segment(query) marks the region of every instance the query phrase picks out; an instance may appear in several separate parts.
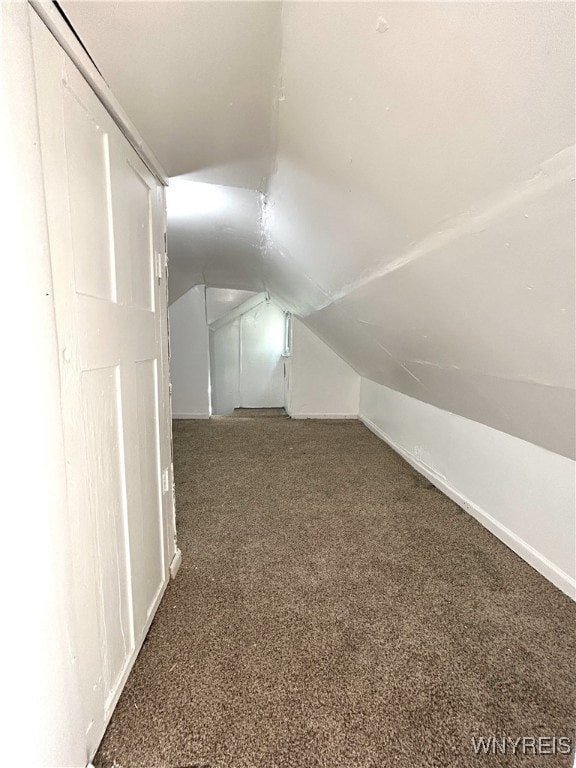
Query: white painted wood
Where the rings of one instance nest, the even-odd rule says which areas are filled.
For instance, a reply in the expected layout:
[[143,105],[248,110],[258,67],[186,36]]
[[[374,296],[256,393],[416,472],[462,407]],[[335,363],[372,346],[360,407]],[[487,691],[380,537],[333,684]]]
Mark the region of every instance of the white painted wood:
[[355,420],[359,417],[355,414],[345,413],[328,413],[320,411],[322,412],[306,412],[302,413],[296,412],[288,412],[288,414],[292,419],[301,420],[305,419],[324,420],[340,420],[344,419],[346,420],[351,419]]
[[282,356],[284,341],[284,312],[272,302],[264,302],[240,317],[240,407],[250,408],[283,407],[285,399],[284,370],[284,360]]
[[210,418],[210,414],[206,413],[192,412],[173,412],[173,420],[196,420],[194,419],[202,420],[206,420]]
[[104,79],[76,38],[72,31],[61,15],[50,0],[27,0],[49,29],[98,97],[141,159],[162,184],[168,183],[166,173],[150,149],[139,134],[136,128],[117,100]]
[[88,757],[94,753],[166,585],[174,549],[173,503],[171,494],[163,492],[161,476],[164,469],[171,477],[167,346],[166,275],[156,278],[153,254],[164,247],[163,195],[158,183],[134,151],[81,75],[37,16],[31,14],[41,140],[61,374],[71,550],[71,590],[76,618],[71,633],[75,643]]
[[51,269],[38,127],[36,93],[28,10],[26,3],[0,3],[0,176],[3,186],[2,204],[3,246],[11,283],[0,304],[3,358],[6,366],[0,379],[2,434],[2,521],[0,578],[3,585],[0,648],[2,660],[2,764],[16,768],[85,767],[87,760],[77,673],[69,631],[73,611],[69,593],[69,554],[66,473],[61,414],[60,361],[54,313]]
[[574,461],[528,442],[462,417],[442,410],[363,378],[360,405],[360,418],[367,426],[396,450],[419,471],[533,567],[572,598],[576,599],[575,507],[576,475]]
[[228,415],[237,407],[257,408],[274,407],[283,407],[285,400],[283,344],[284,340],[284,312],[275,303],[268,300],[266,294],[258,294],[230,312],[226,317],[220,319],[211,326],[210,337],[210,353],[212,412],[217,415]]
[[170,565],[170,575],[172,579],[175,579],[182,563],[182,554],[180,549],[177,549]]

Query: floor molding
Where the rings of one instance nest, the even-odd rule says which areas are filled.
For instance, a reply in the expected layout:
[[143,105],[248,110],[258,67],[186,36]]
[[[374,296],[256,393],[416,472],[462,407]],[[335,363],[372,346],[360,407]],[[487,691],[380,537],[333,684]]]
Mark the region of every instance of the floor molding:
[[290,418],[299,420],[306,419],[331,420],[358,419],[358,414],[354,414],[314,413],[288,413]]
[[359,419],[368,429],[385,442],[400,455],[415,469],[423,475],[446,495],[474,518],[532,567],[572,599],[576,601],[576,581],[516,534],[470,500],[453,487],[442,477],[432,469],[424,464],[413,455],[399,445],[377,425],[366,417],[359,415]]
[[204,413],[172,413],[172,419],[179,420],[206,419],[210,419],[210,414]]
[[176,550],[171,562],[169,568],[171,579],[175,579],[176,577],[182,562],[182,554],[180,549],[176,547]]

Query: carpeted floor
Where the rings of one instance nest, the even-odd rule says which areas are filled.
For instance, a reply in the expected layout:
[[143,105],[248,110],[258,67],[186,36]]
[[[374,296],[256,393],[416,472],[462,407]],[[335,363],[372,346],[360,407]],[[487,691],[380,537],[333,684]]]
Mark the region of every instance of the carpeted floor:
[[102,743],[95,764],[128,768],[432,768],[517,767],[556,768],[572,765],[570,758],[554,756],[473,755],[471,736],[574,736],[576,669],[576,606],[423,478],[358,422],[294,421],[277,418],[174,422],[179,543],[185,557],[178,578],[170,585]]
[[287,419],[287,415],[285,409],[281,407],[277,408],[274,407],[270,408],[236,408],[232,415],[235,418],[251,418],[274,417],[282,416]]

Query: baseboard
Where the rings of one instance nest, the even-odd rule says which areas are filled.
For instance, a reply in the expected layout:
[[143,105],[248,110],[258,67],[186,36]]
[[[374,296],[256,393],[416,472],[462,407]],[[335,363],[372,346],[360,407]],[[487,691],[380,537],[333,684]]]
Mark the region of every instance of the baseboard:
[[178,547],[175,553],[170,564],[169,568],[171,579],[175,579],[181,565],[182,561],[182,555],[181,551]]
[[414,468],[423,475],[446,495],[479,522],[501,541],[547,579],[572,599],[576,601],[576,581],[521,538],[454,488],[442,477],[432,469],[424,464],[412,454],[397,444],[392,438],[366,416],[358,415],[359,420],[377,436],[385,442],[408,462]]
[[206,419],[210,419],[210,414],[206,413],[172,413],[172,420],[179,420]]
[[358,414],[353,414],[315,413],[288,413],[290,418],[299,420],[306,419],[331,420],[358,419]]

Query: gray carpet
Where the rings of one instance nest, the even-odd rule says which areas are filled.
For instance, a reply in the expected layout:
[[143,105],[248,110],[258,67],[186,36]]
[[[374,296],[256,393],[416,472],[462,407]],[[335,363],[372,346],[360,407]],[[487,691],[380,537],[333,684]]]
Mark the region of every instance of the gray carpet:
[[281,407],[273,407],[271,408],[236,408],[232,415],[236,418],[259,418],[272,416],[273,417],[277,417],[282,416],[287,419],[287,415],[285,409]]
[[570,758],[557,756],[473,755],[471,736],[574,736],[576,677],[576,606],[435,488],[358,422],[296,421],[270,418],[174,422],[179,543],[185,559],[175,582],[171,583],[101,745],[96,765],[129,768],[313,768],[473,768],[478,765],[563,768],[573,764]]

